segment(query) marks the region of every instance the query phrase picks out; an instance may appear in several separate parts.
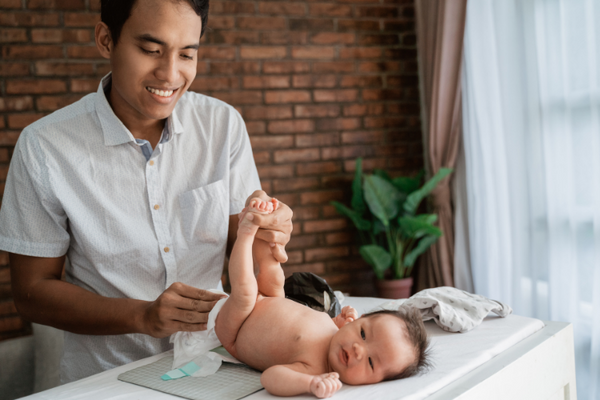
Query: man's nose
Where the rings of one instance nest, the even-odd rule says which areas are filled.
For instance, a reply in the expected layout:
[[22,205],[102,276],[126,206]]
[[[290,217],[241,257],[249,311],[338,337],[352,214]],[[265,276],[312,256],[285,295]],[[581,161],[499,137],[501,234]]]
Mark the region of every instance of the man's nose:
[[364,355],[365,350],[363,346],[359,343],[354,343],[353,345],[353,349],[355,356],[358,361],[361,361]]
[[159,80],[164,81],[171,83],[176,83],[178,74],[176,56],[170,55],[166,55],[161,61],[157,69],[155,75]]

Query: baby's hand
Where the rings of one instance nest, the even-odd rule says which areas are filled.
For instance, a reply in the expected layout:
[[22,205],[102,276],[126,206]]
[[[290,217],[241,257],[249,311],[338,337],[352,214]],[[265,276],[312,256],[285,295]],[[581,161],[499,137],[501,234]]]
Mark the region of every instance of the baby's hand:
[[342,383],[339,379],[339,374],[334,372],[320,375],[315,375],[312,380],[310,386],[310,392],[318,398],[326,398],[330,397],[342,387]]
[[334,318],[334,322],[338,328],[340,328],[351,322],[352,322],[357,319],[358,319],[358,314],[356,310],[352,307],[350,306],[345,306],[341,311],[341,313]]

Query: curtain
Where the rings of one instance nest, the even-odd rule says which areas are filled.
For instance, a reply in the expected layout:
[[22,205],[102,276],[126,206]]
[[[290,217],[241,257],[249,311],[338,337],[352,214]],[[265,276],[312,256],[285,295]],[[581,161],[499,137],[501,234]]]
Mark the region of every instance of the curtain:
[[[442,167],[455,167],[461,131],[461,70],[466,9],[466,0],[417,0],[416,11],[421,97],[421,115],[423,126],[426,168],[430,176],[434,174]],[[439,184],[432,194],[432,211],[438,215],[439,226],[444,234],[422,258],[418,270],[418,276],[416,284],[418,290],[430,287],[454,285],[453,269],[454,255],[454,219],[450,179],[448,178]]]
[[572,322],[574,328],[578,398],[600,400],[600,64],[600,3],[593,0],[469,0],[465,38],[463,81],[463,115],[469,226],[469,248],[475,292],[509,303],[517,314],[543,319]]

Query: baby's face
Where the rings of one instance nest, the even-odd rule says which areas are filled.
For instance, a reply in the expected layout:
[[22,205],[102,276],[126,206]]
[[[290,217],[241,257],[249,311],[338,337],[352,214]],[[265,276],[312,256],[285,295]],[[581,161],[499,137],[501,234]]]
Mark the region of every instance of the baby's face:
[[415,358],[415,352],[405,336],[405,323],[398,318],[390,315],[377,315],[372,317],[360,318],[342,327],[333,337],[330,344],[328,358],[330,369],[339,373],[341,382],[354,385],[369,384],[383,381],[386,377],[398,374],[413,362]]

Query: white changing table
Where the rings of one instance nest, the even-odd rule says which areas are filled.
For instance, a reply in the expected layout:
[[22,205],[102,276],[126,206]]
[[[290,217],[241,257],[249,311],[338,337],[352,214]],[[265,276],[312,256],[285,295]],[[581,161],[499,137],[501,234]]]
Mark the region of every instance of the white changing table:
[[[568,323],[556,322],[545,322],[545,327],[510,347],[501,353],[425,398],[431,400],[459,399],[464,400],[576,400],[574,351],[572,326]],[[30,400],[103,400],[141,399],[148,400],[176,400],[181,398],[117,380],[117,376],[126,371],[158,360],[165,355],[161,354],[141,360],[74,382],[26,397]],[[405,396],[399,387],[395,387],[396,382],[379,383],[377,393],[372,393],[376,398],[401,399]],[[368,298],[347,298],[343,305],[349,304],[356,307],[360,314],[387,300]],[[345,387],[332,398],[334,399],[365,399],[365,387]],[[264,391],[245,397],[250,400],[270,398],[277,399]],[[316,399],[307,395],[295,397],[299,399]]]

